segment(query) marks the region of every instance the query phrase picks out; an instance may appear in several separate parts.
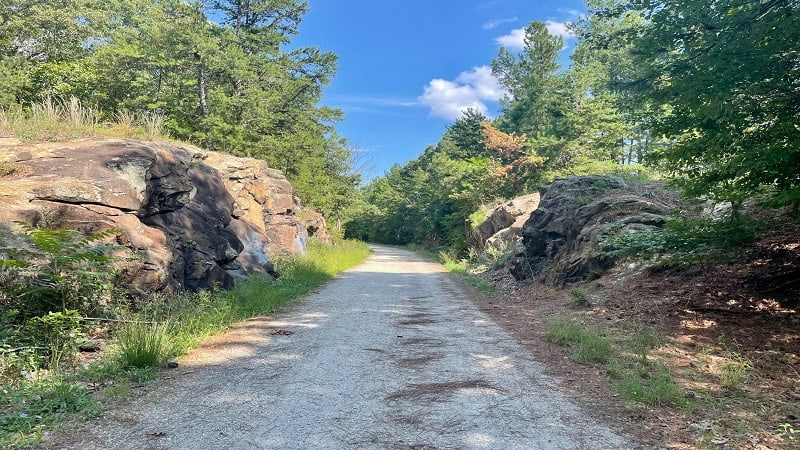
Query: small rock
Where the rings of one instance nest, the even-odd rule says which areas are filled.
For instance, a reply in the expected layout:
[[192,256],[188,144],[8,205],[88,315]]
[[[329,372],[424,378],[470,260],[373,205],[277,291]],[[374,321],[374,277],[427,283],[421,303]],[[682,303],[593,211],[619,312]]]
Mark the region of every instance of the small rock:
[[99,352],[102,348],[102,344],[98,341],[88,340],[79,344],[78,348],[80,352]]

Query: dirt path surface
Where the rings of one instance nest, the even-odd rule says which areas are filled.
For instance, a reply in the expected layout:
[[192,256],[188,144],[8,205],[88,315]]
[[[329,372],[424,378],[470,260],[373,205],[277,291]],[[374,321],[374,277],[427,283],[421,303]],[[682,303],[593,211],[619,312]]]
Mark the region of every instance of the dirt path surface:
[[377,246],[367,263],[344,273],[287,312],[242,323],[216,341],[180,360],[180,367],[150,392],[81,425],[80,429],[50,443],[59,448],[163,449],[350,448],[431,449],[546,449],[550,448],[589,449],[635,448],[639,446],[590,417],[556,389],[556,381],[543,374],[543,366],[475,306],[437,264],[427,262],[411,252]]

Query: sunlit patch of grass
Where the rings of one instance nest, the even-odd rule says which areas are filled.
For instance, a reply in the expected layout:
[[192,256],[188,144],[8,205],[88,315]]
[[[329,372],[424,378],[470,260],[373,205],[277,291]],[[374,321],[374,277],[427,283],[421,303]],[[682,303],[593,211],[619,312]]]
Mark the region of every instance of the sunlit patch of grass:
[[166,138],[165,122],[162,114],[155,112],[134,113],[127,111],[119,111],[109,120],[101,120],[99,111],[95,107],[83,104],[74,96],[67,99],[46,97],[40,102],[32,104],[27,108],[0,110],[0,135],[16,137],[24,141],[59,141],[84,137],[105,136],[124,138],[149,139]]
[[548,340],[567,347],[570,357],[577,362],[585,364],[591,362],[605,362],[612,354],[611,342],[608,338],[602,335],[598,329],[583,324],[574,319],[561,316],[556,316],[549,319],[546,325],[545,334]]
[[440,251],[438,257],[440,263],[450,272],[459,275],[464,276],[466,279],[472,286],[486,294],[490,295],[494,293],[495,291],[494,287],[486,281],[473,275],[470,269],[470,262],[466,259],[458,259],[450,253],[444,251]]
[[638,358],[634,359],[619,357],[614,359],[605,367],[614,379],[614,383],[618,392],[626,398],[643,404],[660,406],[669,405],[689,407],[690,400],[682,394],[680,386],[676,383],[670,370],[662,364],[655,362],[642,363]]

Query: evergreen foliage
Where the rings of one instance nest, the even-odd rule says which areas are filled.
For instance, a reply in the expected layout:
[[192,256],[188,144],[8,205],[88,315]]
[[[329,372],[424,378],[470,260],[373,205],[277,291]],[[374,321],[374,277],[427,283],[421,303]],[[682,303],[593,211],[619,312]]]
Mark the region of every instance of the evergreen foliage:
[[676,181],[690,194],[741,204],[746,199],[765,193],[774,205],[800,205],[800,45],[800,3],[795,0],[736,1],[732,0],[675,2],[637,0],[631,2],[623,11],[640,11],[645,19],[644,27],[633,42],[636,48],[636,63],[642,67],[641,82],[646,86],[639,95],[665,112],[653,122],[653,131],[670,139],[670,144],[653,155],[657,162],[674,175]]

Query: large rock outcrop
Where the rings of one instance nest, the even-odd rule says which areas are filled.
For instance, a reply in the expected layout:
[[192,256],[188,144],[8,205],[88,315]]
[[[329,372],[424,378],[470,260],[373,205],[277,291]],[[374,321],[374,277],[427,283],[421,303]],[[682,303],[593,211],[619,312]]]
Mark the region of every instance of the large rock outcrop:
[[618,234],[633,230],[643,230],[663,226],[667,213],[677,205],[677,198],[673,195],[664,195],[665,191],[656,185],[627,184],[618,178],[607,176],[584,176],[558,180],[541,188],[541,203],[523,225],[521,242],[511,263],[511,272],[517,280],[535,279],[549,285],[561,286],[598,276],[613,266],[613,260],[605,255],[601,248],[600,237],[612,226]]
[[0,221],[20,220],[32,225],[96,232],[113,227],[124,230],[117,239],[132,257],[126,262],[121,276],[126,284],[137,292],[195,290],[218,285],[229,288],[235,279],[255,272],[274,273],[268,257],[278,253],[304,253],[306,244],[306,229],[296,213],[297,205],[291,186],[282,173],[268,167],[263,161],[209,152],[188,145],[116,139],[84,140],[56,143],[26,144],[10,139],[0,139],[0,160],[13,170],[0,178]]

